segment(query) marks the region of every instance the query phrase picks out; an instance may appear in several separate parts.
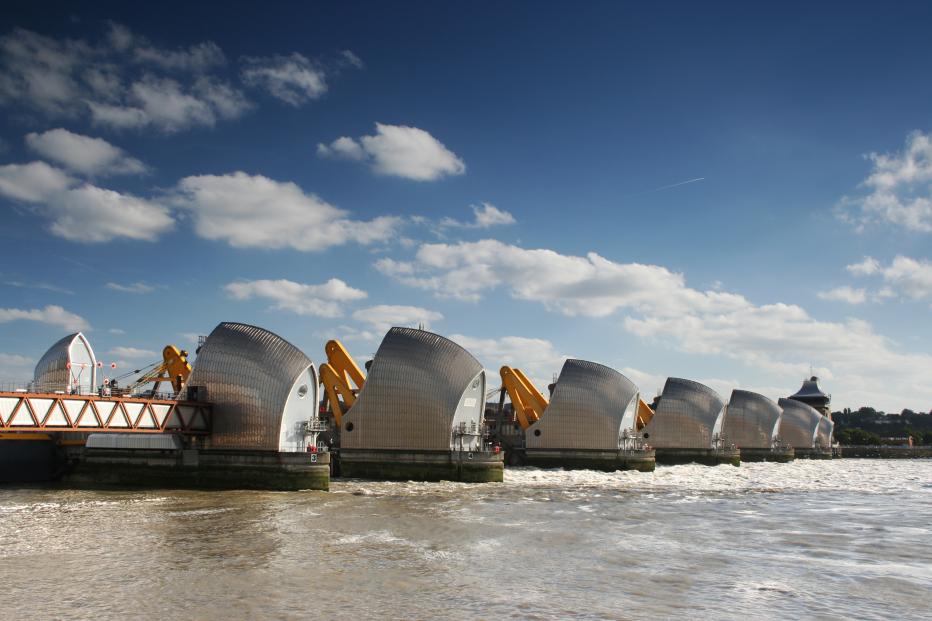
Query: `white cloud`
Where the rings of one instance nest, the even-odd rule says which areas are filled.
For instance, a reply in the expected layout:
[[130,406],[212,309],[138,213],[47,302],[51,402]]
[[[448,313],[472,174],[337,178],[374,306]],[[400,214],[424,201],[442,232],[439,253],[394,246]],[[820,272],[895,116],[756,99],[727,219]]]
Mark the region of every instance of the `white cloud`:
[[284,279],[274,280],[259,280],[234,282],[224,286],[227,293],[235,299],[244,300],[256,298],[274,301],[272,308],[291,312],[301,315],[308,315],[324,317],[337,317],[343,315],[344,303],[366,298],[367,292],[353,288],[340,279],[333,278],[323,284],[317,285],[303,284]]
[[341,53],[343,60],[352,66],[358,69],[362,69],[364,67],[364,63],[361,58],[350,50],[343,50]]
[[932,375],[932,356],[925,353],[908,353],[898,344],[874,332],[869,324],[860,320],[824,321],[812,317],[800,306],[785,303],[755,304],[740,294],[698,290],[688,287],[683,276],[656,265],[615,263],[592,252],[584,257],[560,254],[546,249],[529,250],[492,240],[467,243],[421,245],[413,262],[384,259],[375,264],[379,270],[406,284],[444,295],[475,301],[503,287],[513,298],[541,303],[549,309],[563,314],[599,317],[624,312],[623,327],[640,339],[687,353],[738,360],[749,366],[792,382],[808,373],[810,363],[817,363],[826,370],[825,379],[834,378],[843,404],[899,404],[932,399],[932,388],[926,379]]
[[880,265],[878,261],[871,257],[865,257],[862,262],[848,265],[847,264],[846,269],[849,273],[860,276],[872,275],[876,273],[880,270]]
[[442,219],[439,224],[439,228],[452,228],[485,229],[495,226],[506,225],[510,225],[517,222],[511,213],[499,209],[490,203],[484,202],[480,205],[471,205],[474,216],[473,222],[464,222],[449,218]]
[[201,334],[196,332],[184,332],[177,335],[181,338],[188,344],[196,345],[198,342]]
[[63,172],[42,162],[33,162],[25,165],[15,164],[0,166],[0,194],[12,199],[35,205],[36,210],[50,221],[50,229],[53,234],[75,242],[90,243],[106,242],[116,238],[124,238],[152,241],[175,225],[166,208],[152,201],[87,184],[73,186],[75,181]]
[[561,370],[563,363],[569,356],[559,353],[552,342],[545,339],[516,336],[506,336],[495,338],[478,338],[454,333],[449,338],[463,347],[479,359],[488,372],[488,389],[500,386],[499,368],[504,365],[521,369],[542,393],[547,394],[547,387]]
[[224,241],[235,247],[290,248],[307,252],[318,251],[352,242],[365,245],[392,240],[404,221],[401,217],[383,216],[366,221],[349,219],[348,212],[330,205],[315,195],[305,192],[295,184],[239,172],[223,175],[192,176],[181,179],[164,205],[160,202],[110,190],[86,183],[82,184],[62,171],[43,162],[0,166],[0,195],[31,205],[34,210],[48,219],[52,234],[77,242],[93,243],[122,238],[152,241],[173,228],[175,221],[167,205],[175,206],[193,220],[195,232],[205,239]]
[[0,323],[4,323],[22,320],[39,322],[61,327],[70,331],[78,331],[87,330],[90,326],[86,320],[77,314],[72,313],[57,305],[48,305],[40,309],[30,309],[0,308]]
[[817,296],[821,299],[832,301],[839,301],[854,305],[863,304],[867,299],[867,294],[864,288],[855,289],[849,286],[841,286],[829,290],[818,292]]
[[174,220],[161,205],[145,199],[85,184],[76,188],[50,198],[46,208],[52,220],[50,231],[54,234],[74,242],[98,243],[120,238],[148,241],[154,241],[163,233],[174,227]]
[[867,156],[874,165],[871,172],[861,185],[869,191],[863,195],[843,198],[837,207],[837,213],[842,219],[854,223],[861,230],[872,223],[883,222],[901,226],[907,229],[920,232],[932,232],[932,193],[930,189],[932,182],[932,136],[917,131],[908,135],[904,150],[898,153],[888,154],[872,153]]
[[161,358],[161,354],[155,351],[131,347],[119,346],[111,349],[108,353],[110,355],[133,360],[142,359],[148,359]]
[[34,364],[33,360],[27,357],[13,354],[0,353],[0,364],[7,365],[25,366]]
[[108,24],[109,28],[108,35],[108,41],[115,50],[122,52],[130,49],[137,37],[132,32],[129,28],[124,25],[111,21]]
[[226,64],[226,58],[220,47],[210,41],[192,45],[187,48],[167,49],[157,47],[145,37],[136,34],[124,25],[110,21],[106,41],[113,50],[120,53],[131,52],[132,59],[138,63],[153,65],[167,70],[202,72]]
[[214,111],[208,103],[193,95],[185,92],[176,80],[147,76],[130,87],[132,99],[136,101],[149,121],[169,131],[175,131],[191,125],[213,125],[215,121]]
[[[186,49],[172,50],[160,49],[118,24],[112,24],[108,36],[94,45],[81,40],[58,40],[19,28],[0,38],[0,103],[20,107],[32,115],[39,113],[52,118],[79,118],[89,116],[97,124],[118,128],[153,128],[170,133],[198,125],[213,126],[218,120],[236,118],[253,107],[243,94],[223,78],[207,73],[225,62],[222,50],[211,42],[195,44]],[[178,72],[189,72],[191,75],[178,76]]]
[[40,111],[52,116],[74,116],[80,108],[76,103],[81,89],[75,74],[77,69],[85,59],[93,54],[93,49],[84,42],[68,40],[58,41],[18,27],[10,33],[0,38],[0,64],[4,70],[0,74],[0,102],[24,102]]
[[27,357],[15,354],[0,353],[0,380],[7,381],[25,380],[33,375],[35,361]]
[[327,91],[327,87],[324,70],[296,51],[289,56],[258,57],[248,57],[244,59],[244,67],[241,74],[244,83],[266,90],[273,96],[293,106],[297,107],[320,97]]
[[[15,29],[0,38],[0,104],[17,107],[29,116],[41,115],[52,118],[90,118],[95,124],[120,129],[153,129],[170,133],[198,126],[212,126],[223,120],[238,118],[255,107],[243,92],[228,79],[227,59],[222,49],[210,40],[170,49],[162,47],[116,23],[110,23],[108,34],[95,42],[53,38],[22,29]],[[319,98],[328,90],[327,77],[350,67],[362,68],[362,60],[348,49],[326,61],[312,61],[300,54],[241,58],[238,78],[246,86],[261,89],[295,107]]]
[[347,212],[330,205],[315,195],[306,193],[294,183],[276,181],[263,176],[237,172],[230,174],[185,177],[178,184],[174,204],[191,213],[196,233],[205,239],[225,241],[235,247],[290,248],[302,251],[318,251],[350,242],[368,244],[390,239],[401,224],[400,218],[385,216],[368,221],[347,220]]
[[[722,311],[741,305],[743,298],[728,293],[712,292],[703,293],[684,287],[684,277],[659,266],[634,263],[617,264],[591,252],[585,257],[563,255],[547,249],[528,250],[494,240],[483,240],[476,242],[449,244],[425,244],[420,247],[414,262],[399,262],[388,258],[376,262],[377,269],[409,285],[432,291],[443,297],[453,297],[466,300],[478,300],[486,291],[497,286],[506,286],[515,298],[542,302],[550,309],[569,315],[608,316],[621,308],[639,308],[645,306],[662,306],[667,314],[676,314],[686,305],[696,305]],[[670,295],[663,305],[656,304],[657,296]]]
[[111,328],[107,330],[109,334],[118,335],[123,335],[126,333],[125,330],[117,328]]
[[848,271],[856,275],[863,276],[880,275],[887,286],[881,289],[876,296],[880,298],[891,298],[900,295],[915,300],[921,300],[932,297],[932,262],[922,259],[915,259],[899,255],[885,268],[879,261],[867,256],[862,263],[847,266]]
[[137,282],[125,285],[113,282],[107,282],[106,287],[110,289],[122,292],[137,294],[144,294],[149,293],[155,290],[156,288],[143,282]]
[[668,376],[643,371],[633,367],[623,367],[619,371],[637,385],[641,392],[641,398],[650,403],[655,396],[660,394]]
[[[363,330],[353,327],[345,325],[340,325],[335,330],[321,331],[314,334],[319,338],[324,339],[332,339],[335,332],[341,341],[354,341],[361,342],[371,347],[375,348],[384,336],[384,333],[371,330]],[[362,358],[361,355],[357,360]]]
[[131,129],[142,128],[148,125],[150,121],[144,110],[134,107],[98,102],[87,101],[93,124],[107,126],[116,129]]
[[391,125],[376,123],[376,134],[363,136],[356,140],[349,137],[341,137],[327,145],[322,143],[318,145],[318,155],[325,157],[340,157],[346,159],[361,159],[360,154],[364,153],[374,171],[379,174],[402,177],[419,181],[435,180],[448,175],[459,175],[465,173],[465,164],[459,157],[426,131],[415,127]]
[[198,72],[202,72],[226,63],[225,55],[215,43],[209,41],[193,45],[186,49],[169,50],[155,47],[150,44],[142,44],[134,50],[134,57],[137,62],[152,64],[168,70],[176,70]]
[[104,140],[74,133],[62,128],[58,128],[41,133],[30,133],[25,138],[27,145],[41,156],[59,163],[75,172],[87,175],[138,174],[147,172],[148,168],[139,160],[128,156],[119,148]]
[[25,288],[50,291],[67,295],[72,295],[76,292],[70,289],[49,283],[38,281],[31,281],[27,282],[12,280],[3,281],[3,285],[19,288]]
[[414,306],[396,305],[378,305],[358,310],[353,313],[353,319],[370,325],[374,329],[380,332],[387,332],[392,326],[413,327],[422,325],[429,330],[431,322],[443,320],[443,315],[438,312]]
[[226,82],[209,76],[205,76],[197,79],[193,87],[194,94],[207,104],[213,112],[215,119],[229,120],[237,118],[255,106],[247,99],[243,93]]
[[36,203],[44,201],[50,196],[63,192],[75,183],[74,179],[59,169],[42,162],[32,162],[27,164],[11,164],[0,166],[0,194],[17,201]]
[[123,105],[88,102],[94,123],[119,128],[137,128],[152,126],[169,133],[175,132],[195,126],[214,126],[218,120],[237,118],[253,107],[240,91],[222,81],[207,77],[200,77],[190,87],[186,87],[176,80],[147,75],[130,85]]
[[318,155],[324,157],[331,157],[359,161],[365,159],[366,154],[361,145],[353,139],[348,137],[342,137],[333,141],[329,146],[322,143],[318,144],[317,149]]
[[884,280],[907,296],[913,299],[923,299],[932,297],[932,263],[924,260],[917,260],[903,256],[897,256],[890,265],[883,270],[883,276]]
[[883,287],[874,294],[874,298],[879,301],[886,299],[892,299],[897,297],[896,292],[890,287]]

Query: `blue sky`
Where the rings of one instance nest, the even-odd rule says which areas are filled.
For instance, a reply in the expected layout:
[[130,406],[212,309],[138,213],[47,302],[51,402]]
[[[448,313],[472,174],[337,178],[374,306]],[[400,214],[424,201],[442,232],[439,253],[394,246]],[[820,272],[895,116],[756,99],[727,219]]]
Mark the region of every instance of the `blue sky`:
[[374,352],[387,326],[423,324],[466,345],[492,371],[504,363],[522,366],[543,384],[570,355],[621,369],[651,395],[669,374],[704,381],[726,394],[735,386],[784,397],[814,368],[837,407],[932,408],[932,262],[932,83],[924,78],[932,61],[931,7],[917,3],[824,6],[666,3],[649,6],[614,3],[414,3],[216,8],[112,3],[12,4],[0,18],[0,239],[5,251],[0,273],[0,379],[25,380],[46,347],[73,327],[86,330],[100,358],[126,370],[153,360],[166,342],[187,346],[223,319],[254,323],[280,333],[319,361],[326,338],[339,337],[361,358]]

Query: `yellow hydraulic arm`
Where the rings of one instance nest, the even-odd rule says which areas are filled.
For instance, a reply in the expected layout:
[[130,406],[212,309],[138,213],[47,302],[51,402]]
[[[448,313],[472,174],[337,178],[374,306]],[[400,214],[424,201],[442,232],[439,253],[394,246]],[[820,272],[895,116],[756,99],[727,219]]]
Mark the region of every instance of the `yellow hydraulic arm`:
[[175,345],[167,345],[163,350],[163,361],[146,373],[138,378],[134,383],[133,388],[154,382],[153,392],[157,392],[159,385],[163,382],[170,382],[176,394],[181,391],[183,385],[187,380],[192,370],[191,366],[187,359],[188,351],[180,350]]
[[324,387],[337,426],[341,426],[343,414],[351,408],[355,402],[357,393],[364,386],[365,376],[357,364],[342,344],[336,340],[331,340],[326,343],[325,350],[328,362],[321,365],[319,369],[320,382]]
[[637,424],[636,426],[638,431],[644,429],[654,416],[654,412],[650,406],[645,401],[639,397],[637,413]]
[[542,395],[520,369],[504,366],[500,370],[503,388],[508,392],[517,418],[522,429],[526,429],[540,418],[549,404],[548,400]]

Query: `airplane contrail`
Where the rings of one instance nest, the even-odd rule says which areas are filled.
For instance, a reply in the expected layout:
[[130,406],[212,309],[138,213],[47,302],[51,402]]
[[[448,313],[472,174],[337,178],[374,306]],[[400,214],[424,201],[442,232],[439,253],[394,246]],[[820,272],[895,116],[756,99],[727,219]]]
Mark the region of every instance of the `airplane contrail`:
[[705,179],[704,177],[700,177],[664,186],[659,187],[647,192],[654,192],[672,188],[701,181]]
[[700,177],[668,185],[663,186],[649,190],[641,192],[630,194],[623,197],[624,198],[644,195],[676,187],[701,181],[705,179],[704,177]]

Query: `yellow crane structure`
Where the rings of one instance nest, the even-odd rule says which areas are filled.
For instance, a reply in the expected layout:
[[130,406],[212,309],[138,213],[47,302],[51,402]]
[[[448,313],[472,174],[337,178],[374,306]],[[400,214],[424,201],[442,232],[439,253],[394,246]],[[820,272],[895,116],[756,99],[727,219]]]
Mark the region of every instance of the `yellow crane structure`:
[[643,430],[654,416],[655,412],[644,400],[639,397],[638,401],[636,429],[639,431]]
[[187,360],[188,352],[180,349],[173,345],[168,345],[163,348],[163,359],[161,363],[155,363],[152,368],[141,376],[129,388],[129,392],[149,383],[154,383],[152,393],[158,392],[158,386],[165,381],[171,384],[176,394],[181,391],[193,368]]
[[501,366],[500,373],[502,381],[502,390],[508,392],[518,422],[524,431],[542,416],[549,402],[520,369],[507,366]]
[[340,427],[342,423],[342,417],[354,404],[359,391],[363,388],[365,381],[365,375],[353,358],[339,341],[334,339],[327,342],[325,346],[327,361],[319,366],[319,381],[323,385],[327,399],[330,404],[336,426]]

